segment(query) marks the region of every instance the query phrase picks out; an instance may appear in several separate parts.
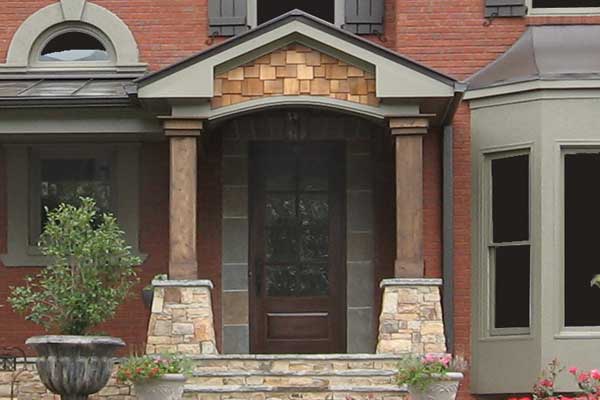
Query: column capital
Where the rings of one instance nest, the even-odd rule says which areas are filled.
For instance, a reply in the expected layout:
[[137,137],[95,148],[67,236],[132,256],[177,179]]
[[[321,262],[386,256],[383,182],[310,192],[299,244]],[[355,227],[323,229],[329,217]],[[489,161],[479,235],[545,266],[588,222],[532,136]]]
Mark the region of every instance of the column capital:
[[426,117],[389,117],[389,126],[392,136],[403,135],[423,135],[427,134],[429,127],[429,119]]
[[186,117],[160,116],[158,117],[162,122],[164,130],[166,136],[200,136],[203,130],[204,118]]

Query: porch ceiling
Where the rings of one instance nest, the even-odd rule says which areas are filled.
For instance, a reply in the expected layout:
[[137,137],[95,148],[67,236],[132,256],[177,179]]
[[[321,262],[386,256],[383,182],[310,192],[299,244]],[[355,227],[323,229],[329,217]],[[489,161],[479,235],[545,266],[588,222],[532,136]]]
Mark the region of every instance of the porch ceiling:
[[[460,97],[455,94],[461,91],[454,79],[422,65],[374,43],[342,30],[331,24],[298,10],[294,10],[256,28],[213,47],[169,67],[136,80],[138,98],[144,103],[160,102],[167,103],[173,107],[172,115],[200,117],[210,119],[220,118],[249,110],[286,104],[318,106],[328,102],[330,107],[377,118],[409,114],[435,114],[439,123],[447,117],[453,101]],[[215,88],[215,78],[226,71],[245,65],[252,61],[293,44],[298,44],[339,60],[345,64],[369,71],[374,71],[375,85],[375,95],[379,101],[378,105],[366,104],[353,104],[349,101],[333,99],[334,95],[318,99],[314,96],[291,95],[272,96],[268,99],[256,99],[243,105],[233,104],[221,107],[211,107],[210,100],[219,95]]]

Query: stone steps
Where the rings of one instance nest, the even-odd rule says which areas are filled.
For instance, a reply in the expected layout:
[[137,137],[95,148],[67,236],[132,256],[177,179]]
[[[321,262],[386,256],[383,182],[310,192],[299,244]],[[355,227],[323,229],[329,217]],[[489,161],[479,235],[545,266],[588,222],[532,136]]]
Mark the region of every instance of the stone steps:
[[406,389],[395,385],[397,357],[380,355],[333,354],[331,355],[220,355],[198,356],[192,357],[194,364],[194,371],[186,386],[185,398],[199,400],[226,400],[241,399],[264,400],[295,400],[299,399],[320,400],[352,399],[359,400],[397,400],[406,398]]

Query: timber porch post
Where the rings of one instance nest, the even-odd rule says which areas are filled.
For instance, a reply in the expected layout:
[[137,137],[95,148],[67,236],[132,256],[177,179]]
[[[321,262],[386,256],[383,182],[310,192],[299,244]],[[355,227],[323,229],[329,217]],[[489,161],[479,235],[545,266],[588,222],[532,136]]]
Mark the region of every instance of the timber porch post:
[[170,171],[169,234],[169,280],[192,280],[198,277],[196,232],[197,228],[196,210],[197,206],[197,142],[203,128],[203,123],[201,119],[170,117],[163,117],[163,123],[164,131],[170,142]]
[[384,291],[379,326],[377,353],[406,354],[418,355],[426,353],[444,353],[446,349],[440,290],[442,279],[424,278],[423,233],[423,136],[429,131],[429,121],[425,117],[395,117],[389,119],[389,127],[394,139],[395,153],[396,193],[396,254],[394,278],[383,280],[380,285]]
[[394,139],[395,153],[396,195],[396,244],[395,277],[400,278],[422,278],[424,274],[423,240],[423,136],[428,132],[429,122],[427,118],[403,117],[389,119],[390,130]]

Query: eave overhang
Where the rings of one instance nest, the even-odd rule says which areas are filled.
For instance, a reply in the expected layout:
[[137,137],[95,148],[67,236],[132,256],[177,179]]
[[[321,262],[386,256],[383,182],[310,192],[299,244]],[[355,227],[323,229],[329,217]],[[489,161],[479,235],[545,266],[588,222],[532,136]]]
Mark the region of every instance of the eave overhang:
[[548,26],[531,26],[523,34],[503,55],[467,80],[468,89],[464,99],[468,100],[538,90],[548,90],[597,88],[600,81],[600,25],[550,25]]
[[[298,10],[294,10],[243,34],[239,35],[164,69],[135,80],[138,99],[143,102],[162,101],[171,104],[186,102],[201,104],[208,101],[215,95],[213,82],[218,72],[239,66],[292,43],[297,43],[373,72],[376,78],[376,95],[381,101],[383,106],[363,111],[382,117],[394,113],[394,105],[401,103],[423,104],[428,103],[430,108],[420,107],[423,112],[442,114],[446,111],[460,89],[454,79],[358,36],[347,32],[329,23]],[[207,118],[212,118],[217,114],[225,114],[223,109],[213,112],[206,106],[200,108]],[[285,100],[282,95],[281,102],[289,102],[294,100]],[[274,103],[272,99],[266,103]]]

